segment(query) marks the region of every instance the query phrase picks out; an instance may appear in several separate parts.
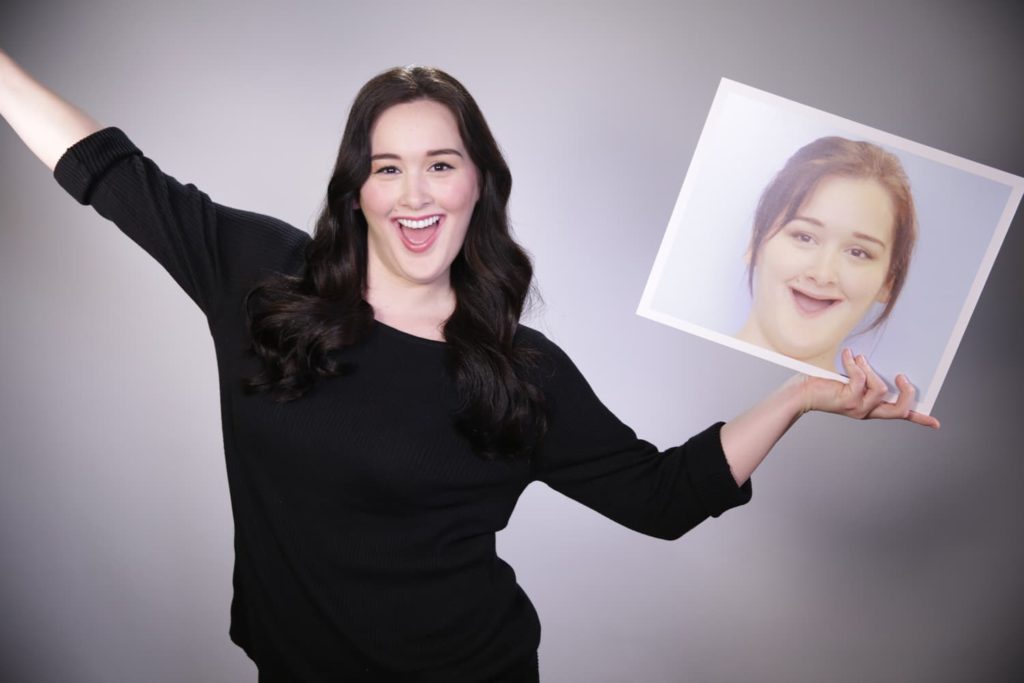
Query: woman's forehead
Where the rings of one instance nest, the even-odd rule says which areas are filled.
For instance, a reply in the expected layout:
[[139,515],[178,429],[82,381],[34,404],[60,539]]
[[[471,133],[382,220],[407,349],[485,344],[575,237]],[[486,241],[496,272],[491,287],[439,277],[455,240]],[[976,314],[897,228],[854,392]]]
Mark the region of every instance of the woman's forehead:
[[866,235],[886,245],[893,243],[895,221],[895,206],[890,191],[875,179],[830,175],[819,180],[808,192],[799,206],[779,218],[769,235],[774,236],[783,226],[784,222],[796,220],[837,233]]
[[373,124],[370,135],[371,153],[410,154],[445,148],[453,148],[464,152],[464,146],[455,117],[447,106],[432,100],[423,99],[394,105],[384,110]]

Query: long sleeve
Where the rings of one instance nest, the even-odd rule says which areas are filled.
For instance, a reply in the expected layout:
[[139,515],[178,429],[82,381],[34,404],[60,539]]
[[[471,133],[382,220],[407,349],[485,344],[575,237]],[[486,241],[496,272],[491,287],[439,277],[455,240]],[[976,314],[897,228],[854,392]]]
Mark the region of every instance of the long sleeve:
[[751,495],[750,482],[737,487],[728,466],[719,437],[721,423],[712,426],[681,445],[663,452],[637,436],[602,404],[574,364],[557,346],[543,338],[541,344],[551,362],[544,372],[544,388],[549,414],[549,430],[535,459],[535,477],[555,489],[617,522],[642,533],[666,539],[677,538],[710,516],[715,518],[730,508],[749,502]]
[[232,305],[237,305],[237,289],[250,286],[269,270],[284,269],[294,263],[308,237],[305,233],[275,219],[218,205],[193,185],[183,184],[163,172],[149,159],[117,128],[106,128],[83,139],[67,150],[54,168],[54,177],[77,202],[91,205],[155,258],[209,317],[214,317],[226,293],[233,298]]

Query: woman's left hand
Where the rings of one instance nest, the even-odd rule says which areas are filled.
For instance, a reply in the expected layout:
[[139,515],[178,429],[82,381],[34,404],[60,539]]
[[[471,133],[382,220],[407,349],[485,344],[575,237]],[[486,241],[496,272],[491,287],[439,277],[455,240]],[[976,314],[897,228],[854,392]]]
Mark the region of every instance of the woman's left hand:
[[924,426],[936,429],[940,426],[939,421],[933,417],[915,412],[909,408],[916,391],[905,375],[896,375],[896,383],[899,394],[896,402],[886,402],[885,398],[889,390],[887,385],[871,367],[862,355],[854,356],[848,348],[842,352],[842,361],[850,382],[846,383],[814,377],[803,377],[801,386],[805,411],[814,410],[834,413],[860,419],[902,419]]
[[742,485],[759,465],[774,445],[802,414],[812,410],[824,411],[860,419],[903,419],[912,423],[937,429],[940,422],[933,417],[914,412],[910,407],[916,390],[903,374],[896,377],[899,396],[894,403],[884,401],[889,389],[863,356],[854,357],[848,349],[843,351],[842,360],[849,379],[848,383],[828,379],[798,375],[789,380],[777,391],[722,427],[721,440],[728,464],[737,485]]

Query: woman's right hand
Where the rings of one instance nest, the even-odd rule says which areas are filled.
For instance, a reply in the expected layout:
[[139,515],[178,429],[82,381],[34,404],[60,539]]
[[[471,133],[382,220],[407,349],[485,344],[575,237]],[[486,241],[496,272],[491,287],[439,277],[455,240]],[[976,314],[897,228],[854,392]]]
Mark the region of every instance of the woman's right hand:
[[78,141],[101,128],[99,124],[86,114],[45,87],[20,67],[7,53],[0,49],[0,114],[11,126],[30,150],[51,170],[67,149]]

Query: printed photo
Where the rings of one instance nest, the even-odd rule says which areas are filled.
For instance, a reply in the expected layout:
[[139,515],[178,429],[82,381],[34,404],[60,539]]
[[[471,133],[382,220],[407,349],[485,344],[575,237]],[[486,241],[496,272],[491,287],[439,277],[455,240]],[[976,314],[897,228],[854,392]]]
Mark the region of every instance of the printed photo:
[[840,355],[844,347],[864,356],[894,390],[896,373],[906,374],[918,389],[916,411],[929,414],[1024,191],[1024,179],[723,78],[718,89],[641,300],[638,314],[807,374],[844,380]]

